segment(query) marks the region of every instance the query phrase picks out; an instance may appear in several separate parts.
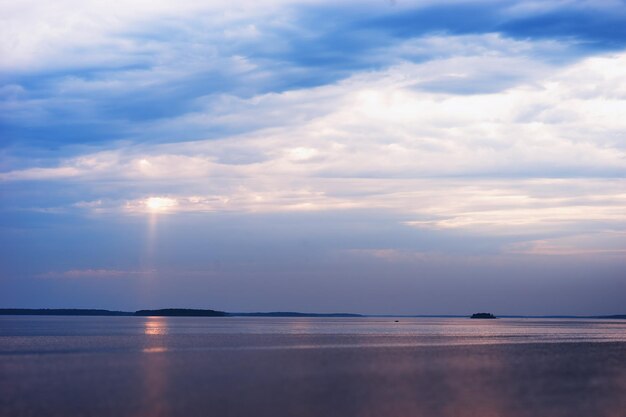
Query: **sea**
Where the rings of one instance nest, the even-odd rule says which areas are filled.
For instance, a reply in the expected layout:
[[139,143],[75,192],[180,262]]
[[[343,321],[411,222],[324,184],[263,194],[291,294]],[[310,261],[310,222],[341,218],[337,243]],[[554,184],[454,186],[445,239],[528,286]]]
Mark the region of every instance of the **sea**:
[[261,416],[332,417],[626,417],[626,320],[566,319],[516,319],[474,320],[463,318],[392,318],[146,317],[4,316],[0,318],[0,417],[42,416],[223,417]]

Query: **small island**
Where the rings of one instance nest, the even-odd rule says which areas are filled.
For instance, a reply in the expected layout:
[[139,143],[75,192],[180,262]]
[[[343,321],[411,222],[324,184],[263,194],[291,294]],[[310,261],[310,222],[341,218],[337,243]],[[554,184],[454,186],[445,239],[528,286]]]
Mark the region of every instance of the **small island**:
[[496,319],[497,317],[491,313],[473,313],[470,318],[473,319]]

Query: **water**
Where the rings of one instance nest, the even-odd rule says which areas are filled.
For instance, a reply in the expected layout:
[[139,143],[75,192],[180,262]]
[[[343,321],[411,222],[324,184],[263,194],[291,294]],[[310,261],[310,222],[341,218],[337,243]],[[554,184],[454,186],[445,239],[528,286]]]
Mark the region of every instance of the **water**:
[[350,318],[185,318],[0,316],[0,416],[135,416],[155,417],[176,416],[344,416],[507,417],[544,416],[626,417],[626,320],[511,319],[485,320],[416,318]]

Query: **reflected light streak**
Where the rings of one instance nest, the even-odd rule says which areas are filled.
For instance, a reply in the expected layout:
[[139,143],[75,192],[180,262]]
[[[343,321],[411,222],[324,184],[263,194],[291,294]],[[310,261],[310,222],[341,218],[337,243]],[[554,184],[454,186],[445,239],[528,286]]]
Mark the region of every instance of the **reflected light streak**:
[[151,348],[146,348],[142,349],[142,352],[147,353],[158,353],[167,352],[168,350],[167,348],[163,347],[149,347]]
[[[142,356],[143,383],[142,402],[142,406],[138,413],[134,414],[133,417],[166,417],[171,415],[170,406],[167,393],[168,389],[168,379],[169,357],[164,353],[168,351],[167,347],[155,345],[146,347],[141,351],[147,354]],[[166,318],[160,317],[147,317],[144,326],[144,334],[151,336],[167,335],[168,331],[168,323]],[[148,339],[149,343],[160,343],[163,339],[150,337]]]
[[149,317],[145,323],[144,328],[144,335],[164,335],[168,334],[168,330],[169,326],[166,318],[160,317]]

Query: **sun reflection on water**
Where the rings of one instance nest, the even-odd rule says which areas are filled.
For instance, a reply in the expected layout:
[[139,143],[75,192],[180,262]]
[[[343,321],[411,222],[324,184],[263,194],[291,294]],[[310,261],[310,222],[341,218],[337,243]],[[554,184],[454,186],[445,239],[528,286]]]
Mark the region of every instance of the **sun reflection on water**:
[[143,348],[142,352],[147,353],[158,353],[167,352],[168,350],[167,348],[163,347],[151,347],[147,348]]
[[147,317],[143,324],[144,328],[144,335],[150,336],[146,339],[146,346],[142,350],[141,364],[143,383],[142,385],[143,389],[141,396],[141,406],[138,411],[133,417],[168,417],[172,415],[170,408],[170,404],[167,398],[168,387],[169,353],[169,349],[162,344],[166,341],[162,336],[167,335],[170,327],[167,318],[163,317]]
[[168,324],[166,318],[160,317],[149,317],[144,325],[144,335],[164,335],[168,333]]

